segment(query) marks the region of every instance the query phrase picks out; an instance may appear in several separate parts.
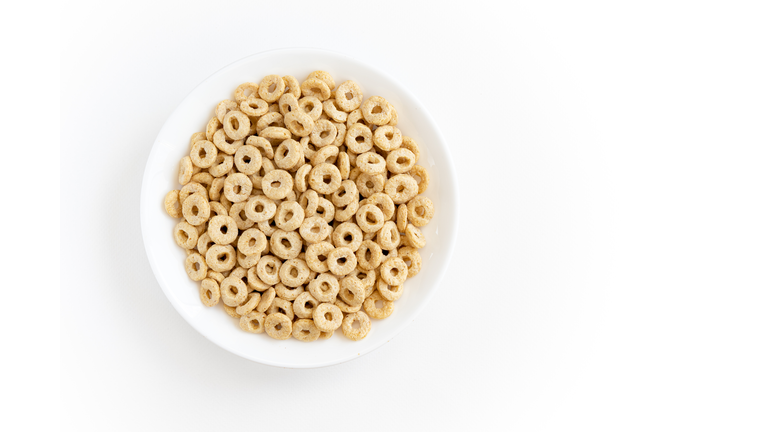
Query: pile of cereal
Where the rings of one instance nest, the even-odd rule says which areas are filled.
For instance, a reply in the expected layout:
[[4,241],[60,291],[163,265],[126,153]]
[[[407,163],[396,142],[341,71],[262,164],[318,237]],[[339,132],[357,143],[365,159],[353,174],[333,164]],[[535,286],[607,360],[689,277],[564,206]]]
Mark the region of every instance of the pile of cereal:
[[192,134],[190,153],[180,161],[179,181],[183,188],[169,192],[165,198],[165,211],[174,218],[183,218],[174,229],[175,241],[187,251],[186,270],[191,280],[200,281],[200,299],[209,308],[221,302],[229,315],[238,319],[243,331],[265,333],[276,339],[295,338],[304,342],[330,338],[339,326],[348,338],[360,341],[371,329],[370,317],[381,320],[393,314],[394,302],[402,296],[404,281],[420,272],[421,258],[418,250],[426,245],[420,228],[434,217],[433,202],[421,195],[427,188],[430,179],[424,167],[416,165],[420,154],[417,144],[397,128],[398,117],[394,107],[379,95],[364,100],[359,84],[350,80],[337,86],[328,72],[314,71],[301,83],[292,76],[268,75],[259,84],[247,82],[237,87],[233,100],[220,101],[205,131]]

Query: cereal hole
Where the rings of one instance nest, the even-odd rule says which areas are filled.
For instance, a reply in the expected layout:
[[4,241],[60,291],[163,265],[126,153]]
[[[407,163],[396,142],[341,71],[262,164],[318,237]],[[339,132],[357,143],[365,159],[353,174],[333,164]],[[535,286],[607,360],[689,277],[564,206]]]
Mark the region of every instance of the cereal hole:
[[355,97],[354,96],[351,92],[347,92],[345,95],[345,96],[347,100],[351,100]]
[[291,247],[291,243],[286,239],[285,238],[281,239],[281,243],[284,247],[289,248]]
[[384,307],[384,304],[382,300],[376,300],[374,306],[375,304],[375,308],[380,309]]
[[355,139],[356,142],[359,143],[363,143],[365,140],[366,139],[362,136],[357,136]]
[[251,238],[248,242],[248,246],[250,247],[254,247],[256,243],[256,242],[255,238]]
[[374,188],[374,184],[371,180],[367,180],[365,184],[366,188],[372,189]]
[[298,275],[298,271],[294,266],[292,269],[291,267],[290,273],[289,271],[291,277],[297,277]]
[[366,221],[369,223],[374,224],[378,221],[377,220],[372,213],[367,213],[366,216]]
[[270,186],[274,188],[279,188],[281,185],[281,183],[277,181],[273,181]]
[[315,234],[320,232],[320,227],[316,225],[310,229],[310,232],[315,233]]
[[347,234],[347,235],[343,237],[343,240],[349,243],[351,243],[353,239],[351,235],[352,234]]
[[264,211],[264,206],[261,204],[257,204],[255,208],[255,211],[258,213],[260,213]]
[[372,253],[370,249],[367,249],[364,255],[366,261],[370,261],[372,258]]
[[356,319],[352,322],[351,327],[353,329],[360,329],[361,327],[360,321],[357,319]]
[[279,322],[274,328],[274,329],[279,331],[280,330],[282,329],[282,326]]
[[402,156],[396,159],[396,163],[399,164],[404,164],[408,162],[408,159],[406,157]]
[[270,93],[274,92],[276,88],[276,84],[274,83],[272,83],[267,89],[268,92]]
[[394,135],[392,131],[388,131],[385,133],[385,137],[390,140],[393,139]]
[[331,176],[329,174],[325,174],[322,179],[324,183],[329,184],[331,183]]
[[375,105],[371,111],[371,113],[376,114],[381,113],[382,111],[381,107],[378,105]]
[[309,330],[308,330],[304,329],[306,330],[301,330],[301,334],[307,336],[305,335],[309,335],[310,331],[309,333]]
[[324,316],[325,319],[332,322],[333,316],[331,312],[326,312]]
[[337,263],[340,265],[342,265],[346,264],[347,261],[346,257],[341,257],[337,259]]

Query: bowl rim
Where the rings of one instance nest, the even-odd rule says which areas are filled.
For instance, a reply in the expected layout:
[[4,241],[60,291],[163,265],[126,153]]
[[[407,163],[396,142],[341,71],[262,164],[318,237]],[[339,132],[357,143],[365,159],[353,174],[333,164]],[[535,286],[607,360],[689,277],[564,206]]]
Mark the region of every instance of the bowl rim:
[[[326,49],[307,47],[286,47],[257,52],[232,62],[209,75],[191,90],[187,94],[177,105],[165,121],[157,134],[145,163],[139,200],[140,223],[145,252],[154,276],[165,296],[179,315],[196,331],[215,345],[230,353],[254,362],[275,367],[295,369],[320,368],[344,363],[369,353],[380,347],[395,337],[420,315],[436,293],[452,259],[458,235],[460,212],[457,172],[453,158],[445,139],[433,117],[418,98],[399,81],[380,68],[343,53]],[[197,90],[216,77],[242,64],[250,62],[256,58],[273,54],[292,52],[298,54],[306,52],[344,58],[346,60],[371,69],[385,78],[393,86],[412,100],[429,123],[428,127],[432,129],[438,138],[437,143],[431,144],[440,146],[445,154],[446,170],[445,183],[453,202],[452,208],[441,209],[452,212],[453,216],[448,222],[448,234],[445,247],[446,258],[433,282],[435,287],[428,292],[420,303],[416,305],[409,319],[405,320],[396,327],[389,337],[376,344],[343,358],[303,365],[288,365],[266,359],[253,357],[231,350],[199,329],[195,322],[188,317],[186,311],[168,290],[159,274],[153,252],[150,248],[147,236],[148,231],[145,227],[149,222],[149,210],[144,203],[144,197],[148,195],[149,176],[147,168],[158,148],[158,140],[165,132],[179,112],[179,108],[184,105]]]

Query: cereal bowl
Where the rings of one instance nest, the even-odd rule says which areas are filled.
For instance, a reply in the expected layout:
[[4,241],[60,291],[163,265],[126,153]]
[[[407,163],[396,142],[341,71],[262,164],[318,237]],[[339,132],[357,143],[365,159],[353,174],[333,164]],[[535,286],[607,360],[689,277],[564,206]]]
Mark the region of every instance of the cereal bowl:
[[[166,121],[155,141],[146,164],[141,192],[140,215],[144,245],[151,267],[161,288],[175,309],[191,326],[216,345],[239,356],[267,365],[291,368],[308,368],[328,366],[353,359],[372,351],[390,340],[414,320],[436,292],[449,263],[455,243],[458,229],[458,202],[455,170],[445,141],[433,119],[412,93],[380,70],[345,55],[317,49],[282,49],[252,55],[223,68],[198,85],[180,104]],[[363,340],[353,341],[343,336],[340,328],[330,339],[306,343],[295,339],[279,340],[246,332],[219,306],[208,308],[201,303],[198,283],[190,279],[184,269],[186,254],[174,241],[173,229],[177,221],[166,214],[163,203],[167,191],[180,188],[178,181],[179,160],[189,152],[189,138],[192,133],[203,131],[218,101],[231,98],[235,88],[241,83],[260,80],[268,74],[293,75],[301,80],[314,70],[327,70],[339,83],[349,79],[358,82],[365,95],[381,95],[397,109],[400,130],[419,144],[421,155],[418,163],[426,168],[430,177],[429,187],[424,194],[434,202],[435,215],[431,222],[422,228],[427,244],[420,252],[423,263],[419,274],[407,280],[401,297],[395,304],[394,312],[387,319],[373,320],[370,332]]]

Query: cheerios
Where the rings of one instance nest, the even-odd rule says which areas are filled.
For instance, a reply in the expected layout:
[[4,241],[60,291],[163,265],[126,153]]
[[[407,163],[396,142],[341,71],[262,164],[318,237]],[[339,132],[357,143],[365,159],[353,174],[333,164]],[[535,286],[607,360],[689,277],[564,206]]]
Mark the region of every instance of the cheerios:
[[203,304],[208,307],[212,307],[218,304],[220,297],[219,284],[214,279],[206,278],[201,283],[199,293],[200,291],[200,297]]
[[338,276],[343,276],[348,274],[354,270],[357,265],[357,259],[353,251],[347,247],[336,247],[334,250],[328,253],[326,261],[330,272]]
[[264,327],[267,334],[274,339],[283,340],[289,339],[292,334],[292,322],[286,315],[279,313],[274,313],[267,316],[264,322]]
[[312,316],[316,327],[320,330],[326,332],[332,332],[339,328],[342,324],[343,316],[342,311],[336,306],[330,302],[325,302],[318,305],[315,309]]
[[365,121],[371,124],[379,126],[386,125],[391,119],[392,112],[389,103],[383,98],[379,96],[373,96],[363,102],[360,108]]
[[[371,325],[369,317],[363,311],[359,311],[349,314],[344,318],[341,326],[344,335],[348,338],[355,341],[361,340],[367,336],[371,329]],[[357,329],[352,325],[356,322],[360,325]]]
[[[377,292],[375,292],[363,302],[363,308],[367,315],[376,319],[384,319],[390,316],[394,310],[394,305],[393,301],[387,300]],[[381,303],[381,306],[376,305]]]

